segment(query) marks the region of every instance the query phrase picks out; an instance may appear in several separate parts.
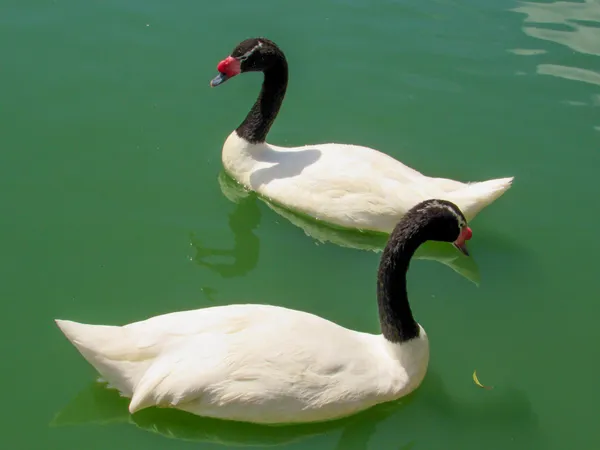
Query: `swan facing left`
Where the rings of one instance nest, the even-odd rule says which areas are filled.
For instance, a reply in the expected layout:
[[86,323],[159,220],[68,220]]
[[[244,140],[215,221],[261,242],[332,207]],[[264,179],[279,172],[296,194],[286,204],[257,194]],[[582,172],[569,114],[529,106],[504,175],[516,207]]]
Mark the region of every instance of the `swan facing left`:
[[376,149],[359,145],[340,143],[317,143],[294,147],[283,147],[267,142],[268,134],[280,111],[288,86],[288,62],[283,50],[274,42],[265,38],[251,38],[240,42],[229,55],[217,65],[218,75],[210,82],[211,86],[218,86],[244,73],[259,72],[263,74],[263,83],[258,97],[242,122],[225,140],[222,150],[222,164],[228,174],[246,188],[285,208],[337,227],[376,232],[390,233],[404,214],[414,206],[425,200],[435,198],[447,200],[457,205],[468,219],[472,220],[479,212],[502,196],[512,186],[513,176],[470,183],[425,175],[383,152]]

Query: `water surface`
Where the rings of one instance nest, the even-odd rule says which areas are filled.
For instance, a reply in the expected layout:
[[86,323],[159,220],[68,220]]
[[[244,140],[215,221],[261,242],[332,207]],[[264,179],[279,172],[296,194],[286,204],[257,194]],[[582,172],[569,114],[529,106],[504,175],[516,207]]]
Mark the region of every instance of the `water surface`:
[[[215,449],[240,445],[294,449],[592,449],[600,445],[597,423],[599,315],[597,171],[600,165],[600,1],[577,2],[455,1],[328,1],[280,2],[269,0],[219,2],[6,0],[0,6],[2,108],[0,165],[2,338],[4,402],[2,416],[4,449]],[[97,323],[122,324],[165,312],[240,302],[262,302],[306,310],[361,331],[376,332],[375,275],[382,242],[337,233],[305,223],[224,182],[219,154],[225,137],[239,124],[258,92],[260,76],[247,74],[213,90],[208,85],[217,65],[241,39],[261,35],[274,39],[285,50],[291,69],[289,92],[268,141],[282,146],[335,141],[376,147],[426,174],[470,181],[515,175],[514,187],[473,221],[472,262],[434,245],[424,249],[410,267],[409,288],[415,315],[428,332],[432,346],[430,370],[421,388],[408,398],[335,423],[284,428],[268,428],[206,420],[173,411],[148,410],[129,417],[126,401],[94,384],[95,374],[54,325],[54,317]],[[491,390],[478,389],[471,377],[474,369]]]

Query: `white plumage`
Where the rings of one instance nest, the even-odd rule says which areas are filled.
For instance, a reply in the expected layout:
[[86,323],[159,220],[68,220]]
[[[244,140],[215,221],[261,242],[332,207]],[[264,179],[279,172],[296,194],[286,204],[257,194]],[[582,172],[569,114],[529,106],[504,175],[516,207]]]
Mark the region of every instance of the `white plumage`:
[[411,258],[419,246],[428,240],[451,242],[467,255],[466,242],[473,235],[461,211],[453,204],[439,200],[429,200],[413,207],[394,229],[382,254],[377,278],[377,299],[382,333],[377,335],[351,330],[310,313],[281,307],[256,304],[235,304],[167,314],[123,326],[88,325],[64,320],[56,321],[62,332],[109,384],[131,399],[129,409],[131,413],[153,406],[176,408],[202,416],[258,423],[286,423],[322,421],[343,417],[380,403],[400,398],[418,387],[426,374],[429,358],[429,345],[426,333],[412,315],[406,290],[406,274]]
[[345,416],[377,404],[406,395],[418,386],[426,373],[429,351],[427,336],[422,328],[419,337],[403,344],[393,344],[382,336],[353,331],[309,313],[274,306],[239,304],[166,314],[124,326],[87,325],[63,320],[56,321],[63,333],[109,384],[131,399],[130,413],[151,406],[172,407],[203,416],[259,423],[284,423],[321,421]]
[[246,187],[287,208],[340,227],[389,233],[404,214],[416,204],[429,199],[448,200],[459,207],[468,220],[473,219],[480,211],[498,198],[511,187],[513,177],[503,178],[468,184],[448,179],[428,177],[380,151],[364,146],[330,143],[287,148],[266,143],[268,133],[278,114],[286,93],[288,80],[288,64],[284,53],[274,42],[264,38],[251,38],[240,42],[228,57],[217,65],[218,75],[211,82],[211,86],[217,86],[242,73],[260,71],[265,75],[259,96],[244,120],[227,138],[222,149],[222,161],[229,175]]
[[459,207],[468,220],[472,220],[480,211],[498,198],[511,187],[513,177],[503,178],[468,184],[448,179],[428,177],[406,166],[392,157],[373,149],[361,146],[341,144],[321,144],[292,148],[278,147],[265,142],[254,144],[248,142],[233,131],[223,146],[222,159],[225,170],[242,185],[279,204],[328,223],[346,228],[390,233],[403,214],[422,201],[435,198],[451,201]]

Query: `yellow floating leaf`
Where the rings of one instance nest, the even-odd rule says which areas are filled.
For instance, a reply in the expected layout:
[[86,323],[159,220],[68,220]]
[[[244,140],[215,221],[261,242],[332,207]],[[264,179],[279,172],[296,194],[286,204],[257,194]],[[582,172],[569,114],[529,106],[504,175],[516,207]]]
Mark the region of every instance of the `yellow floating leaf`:
[[476,370],[474,370],[473,375],[473,379],[476,385],[484,389],[490,390],[494,388],[492,387],[483,385],[479,380],[476,373]]

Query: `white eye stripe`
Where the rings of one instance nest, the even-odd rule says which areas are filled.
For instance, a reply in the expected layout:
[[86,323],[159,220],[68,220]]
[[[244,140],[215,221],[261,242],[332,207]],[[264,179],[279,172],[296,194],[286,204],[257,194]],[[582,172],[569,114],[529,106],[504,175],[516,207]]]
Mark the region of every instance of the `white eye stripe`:
[[429,203],[423,208],[418,210],[419,211],[424,211],[431,208],[439,208],[439,207],[447,209],[456,219],[461,229],[465,227],[466,223],[462,217],[452,208],[446,204],[441,203],[437,201],[433,201]]
[[248,59],[257,49],[261,48],[263,44],[259,41],[257,45],[256,45],[244,54],[237,58],[240,62],[242,62]]

